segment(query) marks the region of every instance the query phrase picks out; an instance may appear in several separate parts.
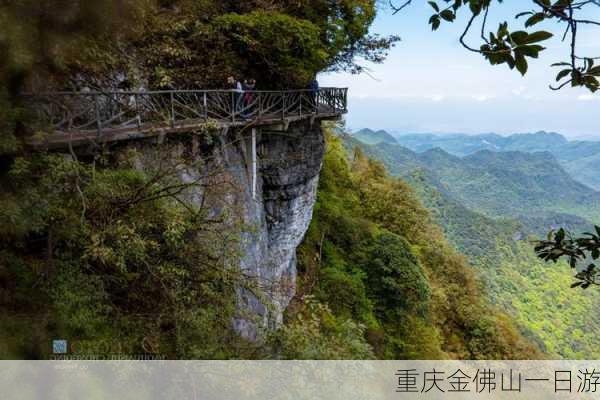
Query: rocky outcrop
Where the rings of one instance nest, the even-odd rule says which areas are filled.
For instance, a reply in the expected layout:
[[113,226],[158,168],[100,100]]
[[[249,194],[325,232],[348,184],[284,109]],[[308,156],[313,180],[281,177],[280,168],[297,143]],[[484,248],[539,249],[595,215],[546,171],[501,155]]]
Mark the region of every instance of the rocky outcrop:
[[[225,215],[228,220],[225,224],[235,225],[234,220],[241,222],[240,239],[235,246],[239,252],[238,263],[231,268],[239,268],[253,285],[237,289],[238,311],[233,323],[237,332],[249,340],[259,340],[264,330],[274,329],[281,324],[284,311],[295,294],[296,282],[296,250],[305,235],[311,220],[324,152],[324,139],[320,124],[304,121],[290,124],[285,130],[281,127],[260,127],[257,131],[257,170],[255,192],[253,197],[252,158],[250,129],[236,130],[215,133],[209,137],[198,135],[191,141],[178,142],[173,148],[172,160],[193,152],[192,160],[179,170],[179,179],[184,182],[221,182],[217,185],[206,184],[195,187],[188,193],[187,201],[197,206],[201,204],[208,208],[213,217]],[[158,147],[134,143],[140,155],[140,168],[147,168],[156,163],[157,154],[150,154]],[[234,245],[224,250],[235,253]]]
[[258,139],[259,168],[257,194],[255,199],[248,198],[247,221],[259,229],[246,235],[245,250],[242,260],[241,267],[250,274],[257,277],[264,289],[266,303],[258,299],[256,295],[244,290],[239,293],[241,310],[260,317],[259,321],[246,318],[242,315],[235,320],[235,328],[245,337],[256,339],[261,327],[274,328],[282,322],[283,312],[294,295],[296,286],[296,249],[302,241],[310,223],[315,202],[319,175],[321,169],[324,151],[324,140],[320,126],[307,124],[291,125],[287,131],[262,130]]

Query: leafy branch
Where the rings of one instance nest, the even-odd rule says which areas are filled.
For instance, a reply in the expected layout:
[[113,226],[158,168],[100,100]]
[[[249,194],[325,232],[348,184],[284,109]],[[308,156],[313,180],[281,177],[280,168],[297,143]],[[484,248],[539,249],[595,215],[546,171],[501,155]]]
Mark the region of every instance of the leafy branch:
[[[597,267],[596,262],[600,257],[600,227],[595,225],[595,233],[585,233],[580,237],[575,237],[569,232],[561,228],[557,231],[551,231],[548,235],[547,240],[536,242],[535,250],[538,257],[547,262],[551,261],[555,263],[562,259],[566,259],[569,263],[570,267],[577,270],[575,277],[577,281],[570,286],[574,288],[579,287],[586,289],[593,285],[600,286],[600,272]],[[577,268],[582,264],[589,264],[584,268]]]
[[[515,15],[515,19],[527,17],[524,23],[525,30],[511,30],[507,21],[500,23],[497,30],[489,32],[486,26],[489,14],[495,4],[494,0],[441,0],[446,6],[440,6],[439,1],[427,1],[435,13],[428,19],[433,31],[438,30],[443,22],[454,23],[462,9],[468,8],[470,16],[460,37],[460,42],[463,47],[472,52],[479,53],[493,65],[505,64],[511,69],[516,69],[524,76],[529,69],[528,58],[538,58],[540,53],[546,49],[540,43],[553,37],[552,33],[543,30],[530,32],[529,29],[545,21],[552,21],[565,25],[565,31],[561,40],[569,42],[569,60],[552,64],[556,67],[564,67],[556,76],[557,86],[550,85],[551,90],[559,90],[568,85],[575,87],[584,87],[595,93],[600,87],[600,66],[596,66],[594,60],[600,59],[598,56],[581,55],[577,49],[579,25],[600,26],[600,21],[585,18],[590,14],[590,7],[600,7],[600,0],[529,0],[530,10],[525,9]],[[468,34],[476,27],[479,21],[482,43],[478,46],[467,43]],[[411,4],[410,0],[397,6],[390,0],[393,15],[399,12]],[[496,0],[501,5],[503,0]]]

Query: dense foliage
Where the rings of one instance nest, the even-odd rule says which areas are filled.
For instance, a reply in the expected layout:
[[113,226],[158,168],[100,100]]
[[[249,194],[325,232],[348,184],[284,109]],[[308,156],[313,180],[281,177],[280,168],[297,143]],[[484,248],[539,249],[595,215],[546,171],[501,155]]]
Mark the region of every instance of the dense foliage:
[[[3,33],[0,44],[8,57],[2,60],[4,73],[18,81],[27,78],[57,76],[77,80],[94,78],[104,83],[117,78],[111,74],[122,72],[126,79],[141,78],[151,86],[193,86],[223,83],[228,74],[259,78],[262,86],[284,86],[294,83],[298,85],[306,84],[316,73],[325,69],[357,69],[356,56],[379,62],[397,38],[382,39],[368,35],[368,30],[375,17],[376,7],[374,0],[345,0],[333,2],[322,0],[273,2],[268,0],[236,1],[194,0],[104,0],[92,3],[79,0],[45,0],[6,3],[0,6],[0,17],[3,23]],[[47,85],[51,82],[29,80],[30,85]],[[64,87],[75,82],[62,79],[57,84]]]
[[206,209],[187,207],[179,200],[192,186],[173,183],[174,171],[134,168],[136,155],[104,163],[85,163],[63,155],[40,155],[14,159],[1,179],[2,185],[0,219],[0,297],[2,357],[23,357],[46,358],[50,353],[51,338],[70,337],[73,353],[103,356],[110,353],[137,354],[159,353],[167,357],[214,358],[232,357],[239,353],[241,342],[232,332],[231,323],[235,302],[235,288],[246,284],[246,280],[232,266],[237,265],[236,245],[241,222],[224,224],[221,217],[208,216]]
[[66,0],[26,1],[0,3],[0,48],[3,56],[0,60],[0,102],[3,115],[0,135],[0,152],[17,152],[19,142],[12,125],[3,121],[14,119],[28,120],[20,111],[18,94],[23,91],[78,90],[86,88],[99,89],[224,88],[227,77],[231,75],[239,79],[256,78],[258,89],[306,87],[319,71],[338,69],[360,71],[357,58],[381,62],[398,37],[383,38],[369,35],[369,27],[375,18],[376,0],[345,0],[333,2],[325,0],[289,1],[254,0],[250,1],[192,0],[104,0],[98,1]]
[[[414,358],[430,359],[441,358],[534,358],[540,355],[514,327],[507,316],[494,309],[484,299],[474,273],[465,260],[448,245],[439,229],[435,226],[409,186],[401,180],[390,177],[381,163],[367,158],[358,150],[350,162],[341,140],[329,135],[327,152],[321,179],[315,215],[306,239],[299,252],[301,284],[298,291],[305,295],[313,295],[321,302],[327,305],[335,316],[365,325],[367,339],[377,357],[393,359]],[[293,306],[289,312],[293,320],[295,311]]]

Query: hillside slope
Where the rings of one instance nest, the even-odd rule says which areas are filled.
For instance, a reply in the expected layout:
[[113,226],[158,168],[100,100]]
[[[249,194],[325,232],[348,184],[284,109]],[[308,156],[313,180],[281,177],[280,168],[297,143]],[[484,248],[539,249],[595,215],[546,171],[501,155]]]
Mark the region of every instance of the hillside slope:
[[[359,151],[355,152],[350,162],[340,139],[330,135],[313,220],[306,238],[299,252],[299,298],[312,296],[331,310],[337,321],[347,320],[364,325],[367,339],[377,357],[388,359],[423,359],[456,358],[483,359],[541,357],[538,349],[522,336],[508,316],[490,304],[480,287],[480,283],[465,259],[449,245],[439,227],[434,223],[409,186],[404,181],[390,177],[380,162],[370,160]],[[285,335],[297,339],[312,334],[299,329]],[[294,321],[306,311],[289,309],[288,320]]]
[[566,264],[548,265],[536,258],[528,238],[532,231],[530,221],[501,220],[489,218],[470,210],[447,195],[436,190],[435,185],[424,171],[417,171],[406,179],[417,193],[419,198],[430,211],[450,242],[467,257],[485,283],[485,292],[491,301],[510,313],[518,323],[523,332],[553,358],[579,359],[600,357],[600,337],[584,334],[600,329],[600,317],[595,311],[600,305],[600,293],[596,291],[577,291],[569,288],[573,273]]

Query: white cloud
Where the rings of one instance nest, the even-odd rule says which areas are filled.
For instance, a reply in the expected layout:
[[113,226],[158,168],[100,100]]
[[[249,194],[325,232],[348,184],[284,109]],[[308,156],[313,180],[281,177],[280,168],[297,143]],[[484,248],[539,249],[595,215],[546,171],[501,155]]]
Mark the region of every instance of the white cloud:
[[600,101],[600,96],[596,95],[588,94],[583,94],[585,95],[581,95],[576,98],[580,101]]
[[484,102],[491,99],[495,98],[495,96],[491,95],[481,94],[483,95],[476,95],[472,96],[473,99],[479,102]]
[[520,86],[520,87],[513,89],[512,92],[515,96],[520,96],[524,93],[527,88],[524,86]]

